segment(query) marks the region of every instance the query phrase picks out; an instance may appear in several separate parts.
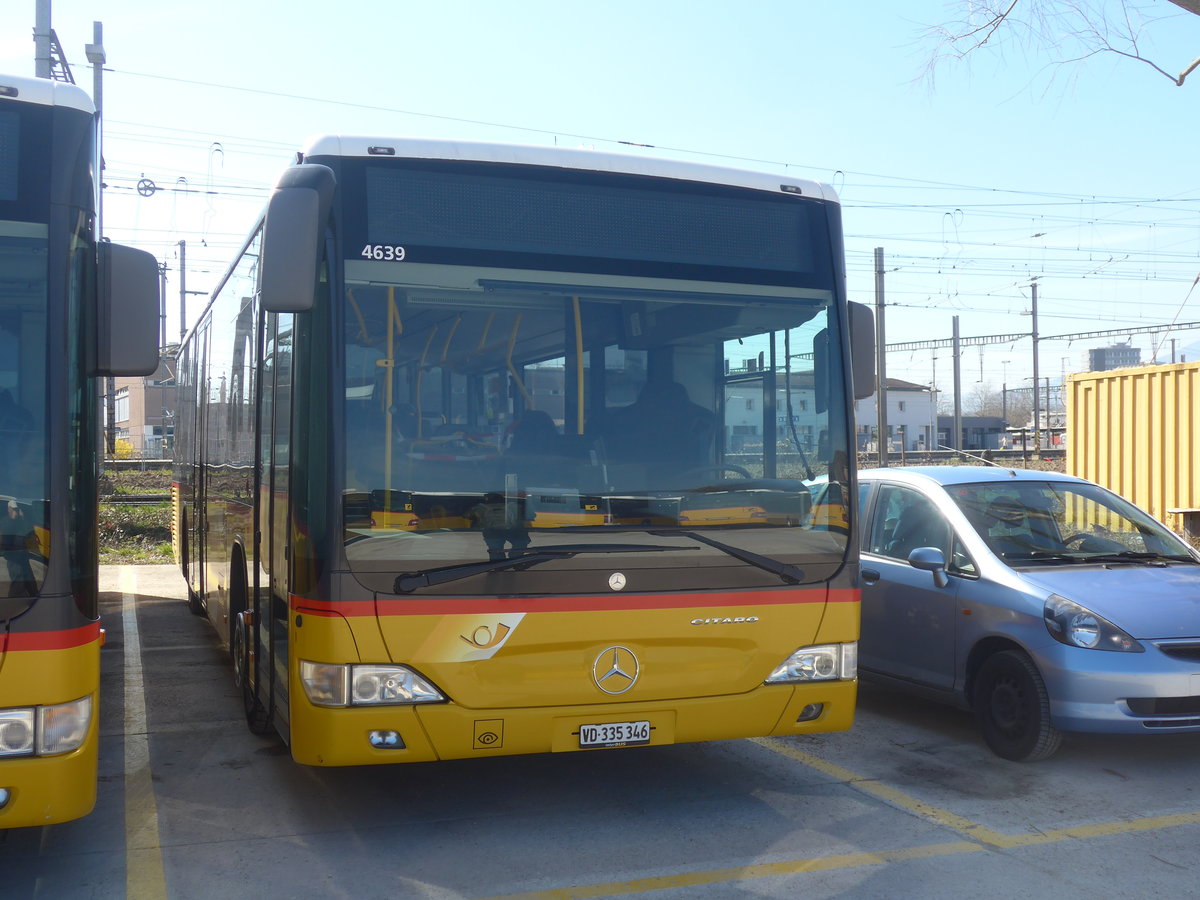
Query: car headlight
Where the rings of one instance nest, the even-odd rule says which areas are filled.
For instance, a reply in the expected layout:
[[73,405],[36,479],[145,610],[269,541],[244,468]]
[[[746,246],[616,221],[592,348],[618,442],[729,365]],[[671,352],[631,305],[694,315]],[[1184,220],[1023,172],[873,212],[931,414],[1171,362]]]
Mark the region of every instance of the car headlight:
[[1044,619],[1049,634],[1064,645],[1088,649],[1125,652],[1144,652],[1144,647],[1136,640],[1112,623],[1077,603],[1053,593],[1045,600]]
[[794,652],[775,668],[765,680],[766,684],[781,683],[799,683],[835,680],[853,680],[857,674],[857,642],[803,647]]
[[445,701],[445,696],[423,677],[408,667],[396,665],[340,665],[310,662],[302,660],[300,664],[300,677],[309,701],[318,706],[335,707],[370,705],[404,705]]

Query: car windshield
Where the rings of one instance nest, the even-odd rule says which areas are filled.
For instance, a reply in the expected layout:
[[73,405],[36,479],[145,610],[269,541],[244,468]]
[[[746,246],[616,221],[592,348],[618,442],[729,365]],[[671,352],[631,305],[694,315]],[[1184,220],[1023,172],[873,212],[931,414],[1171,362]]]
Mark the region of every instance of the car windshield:
[[1180,539],[1143,511],[1096,485],[1085,482],[1031,481],[1005,481],[949,485],[945,488],[991,551],[1006,562],[1022,564],[1064,562],[1176,560],[1195,559]]

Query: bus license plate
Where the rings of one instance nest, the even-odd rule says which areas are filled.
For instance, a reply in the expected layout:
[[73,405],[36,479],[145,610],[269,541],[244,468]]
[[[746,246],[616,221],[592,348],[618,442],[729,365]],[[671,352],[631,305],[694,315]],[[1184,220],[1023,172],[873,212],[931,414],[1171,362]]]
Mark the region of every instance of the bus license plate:
[[581,725],[579,733],[580,748],[597,748],[647,745],[650,741],[650,722],[645,720],[639,721]]

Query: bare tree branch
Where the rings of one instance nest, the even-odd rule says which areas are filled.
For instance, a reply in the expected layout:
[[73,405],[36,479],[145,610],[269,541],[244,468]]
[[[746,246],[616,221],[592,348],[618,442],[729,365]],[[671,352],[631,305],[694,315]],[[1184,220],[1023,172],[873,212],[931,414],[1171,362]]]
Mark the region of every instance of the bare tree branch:
[[[926,67],[926,77],[932,82],[934,70],[946,60],[962,61],[990,44],[988,49],[1000,52],[1007,41],[1026,45],[1047,47],[1056,52],[1060,64],[1080,61],[1102,53],[1110,53],[1143,63],[1179,86],[1200,66],[1200,56],[1175,75],[1143,53],[1140,46],[1140,38],[1145,28],[1166,18],[1149,15],[1146,7],[1127,0],[1121,0],[1120,13],[1106,17],[1088,0],[964,0],[959,5],[961,19],[926,29],[926,37],[934,41],[934,51]],[[1169,0],[1175,7],[1200,17],[1200,0]],[[1066,44],[1078,45],[1079,52],[1071,53]]]

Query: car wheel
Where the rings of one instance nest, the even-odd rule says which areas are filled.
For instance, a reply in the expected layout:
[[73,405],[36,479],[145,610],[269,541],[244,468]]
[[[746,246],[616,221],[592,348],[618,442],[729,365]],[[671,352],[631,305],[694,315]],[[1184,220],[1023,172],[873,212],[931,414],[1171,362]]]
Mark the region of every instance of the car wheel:
[[1023,652],[1010,650],[996,653],[985,661],[977,675],[973,699],[975,716],[985,742],[996,755],[1014,761],[1032,761],[1047,758],[1058,749],[1062,734],[1051,724],[1048,693],[1034,662]]

